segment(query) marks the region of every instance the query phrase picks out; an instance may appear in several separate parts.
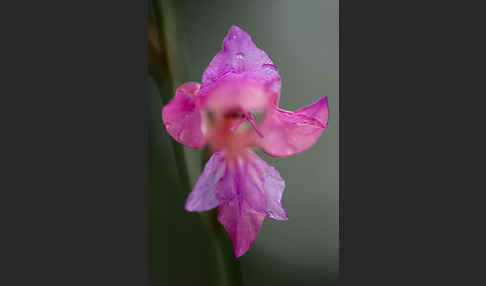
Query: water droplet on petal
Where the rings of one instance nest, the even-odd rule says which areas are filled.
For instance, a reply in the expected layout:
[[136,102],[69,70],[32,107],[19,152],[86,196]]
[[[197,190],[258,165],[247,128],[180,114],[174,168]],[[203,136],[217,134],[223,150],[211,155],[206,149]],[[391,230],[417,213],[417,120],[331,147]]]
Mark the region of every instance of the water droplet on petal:
[[235,35],[234,33],[232,36],[232,39],[236,39],[237,37],[236,33]]
[[262,68],[268,71],[277,71],[277,67],[275,65],[271,64],[264,64],[263,63]]
[[187,140],[187,132],[184,130],[182,130],[178,135],[179,142],[180,141],[185,141],[186,138]]
[[239,53],[236,54],[236,58],[241,60],[244,59],[245,56],[244,53],[239,52]]

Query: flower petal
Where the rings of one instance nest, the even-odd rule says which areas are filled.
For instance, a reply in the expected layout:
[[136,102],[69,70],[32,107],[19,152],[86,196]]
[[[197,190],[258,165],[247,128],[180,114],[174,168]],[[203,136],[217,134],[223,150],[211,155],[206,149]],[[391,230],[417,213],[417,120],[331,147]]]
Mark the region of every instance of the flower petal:
[[225,228],[229,234],[233,242],[234,252],[235,256],[239,257],[248,251],[251,245],[256,238],[258,234],[265,216],[249,208],[246,202],[241,202],[235,199],[219,206],[218,220]]
[[162,108],[162,116],[163,122],[169,134],[177,141],[189,147],[199,148],[205,145],[205,139],[201,129],[201,113],[197,106],[195,101],[199,91],[199,84],[194,82],[187,82],[178,87],[175,97],[166,105]]
[[328,118],[328,108],[327,97],[325,96],[315,103],[300,109],[295,112],[292,112],[277,108],[262,122],[260,129],[262,133],[266,137],[257,139],[257,144],[268,154],[277,157],[284,157],[297,154],[307,149],[314,144],[327,126]]
[[274,167],[270,166],[256,154],[252,152],[250,156],[252,157],[250,164],[255,171],[256,177],[250,175],[249,179],[253,180],[258,186],[264,190],[266,205],[266,214],[271,218],[277,220],[287,220],[288,218],[281,201],[283,192],[285,188],[285,181],[281,177],[278,171]]
[[221,152],[214,153],[206,164],[202,173],[198,180],[194,189],[189,195],[186,201],[185,208],[188,211],[204,211],[209,210],[219,205],[219,201],[216,195],[217,191],[221,189],[221,188],[226,189],[224,185],[221,184],[222,181],[225,182],[224,178],[227,171],[227,164],[225,158]]
[[262,180],[262,174],[255,166],[255,158],[260,159],[257,155],[250,151],[249,151],[247,156],[240,157],[236,162],[236,171],[234,175],[235,179],[235,188],[237,191],[237,199],[241,202],[245,201],[250,209],[265,215],[267,211],[267,200],[265,194],[264,183]]
[[219,80],[229,73],[240,74],[244,73],[252,78],[260,81],[265,88],[269,88],[278,93],[280,90],[280,77],[276,66],[264,51],[258,48],[254,43],[250,35],[237,26],[232,26],[229,30],[223,42],[221,51],[215,56],[203,74],[201,89],[201,94],[206,95]]
[[251,112],[264,112],[270,104],[275,102],[275,97],[279,94],[268,92],[259,81],[245,75],[233,74],[229,74],[218,81],[217,84],[213,85],[210,93],[201,100],[201,106],[212,111],[223,113],[223,114],[229,111],[241,109]]
[[235,256],[239,257],[247,251],[257,236],[265,215],[278,220],[287,220],[287,215],[281,204],[282,195],[285,185],[277,170],[267,164],[257,155],[250,150],[244,154],[234,158],[227,159],[224,151],[214,153],[206,165],[193,191],[187,199],[185,208],[189,211],[206,211],[219,205],[219,213],[218,218],[230,235],[233,241]]

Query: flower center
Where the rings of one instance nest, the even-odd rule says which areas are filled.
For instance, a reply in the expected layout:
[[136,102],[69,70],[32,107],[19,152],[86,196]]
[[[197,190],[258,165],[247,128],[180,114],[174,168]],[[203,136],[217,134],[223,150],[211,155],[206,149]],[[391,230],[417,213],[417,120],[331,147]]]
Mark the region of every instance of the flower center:
[[230,128],[231,131],[235,131],[243,122],[248,121],[255,130],[258,135],[262,138],[264,137],[263,135],[258,129],[255,122],[255,118],[252,114],[245,111],[243,113],[243,118]]

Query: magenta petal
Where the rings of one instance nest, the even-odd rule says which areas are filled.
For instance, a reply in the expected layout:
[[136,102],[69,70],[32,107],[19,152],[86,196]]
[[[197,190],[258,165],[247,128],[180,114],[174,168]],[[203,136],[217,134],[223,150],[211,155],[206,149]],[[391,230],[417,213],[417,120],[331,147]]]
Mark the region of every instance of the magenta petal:
[[273,89],[271,90],[277,93],[280,89],[280,77],[276,66],[265,52],[256,46],[250,35],[237,26],[232,26],[229,30],[223,42],[221,51],[215,56],[203,74],[201,89],[201,94],[206,95],[213,86],[228,73],[240,74],[244,74],[252,78],[261,82],[264,87]]
[[[262,214],[266,214],[267,204],[264,190],[260,175],[254,166],[253,161],[254,161],[253,156],[245,157],[241,157],[234,163],[235,171],[233,174],[234,182],[237,198],[240,202],[245,201],[248,205],[248,207]],[[249,155],[253,154],[250,150]],[[258,156],[254,155],[258,160]]]
[[206,211],[219,205],[219,213],[218,218],[230,235],[233,241],[235,256],[239,257],[247,251],[257,236],[263,220],[266,215],[276,220],[287,220],[287,215],[281,204],[281,199],[285,184],[278,171],[269,165],[251,150],[230,159],[226,158],[224,151],[214,153],[206,165],[193,191],[187,199],[185,208],[189,211]]
[[248,251],[251,245],[256,238],[258,234],[265,216],[248,208],[248,206],[245,202],[241,202],[236,199],[219,206],[218,220],[225,228],[229,234],[233,242],[234,252],[235,256],[239,257]]
[[177,141],[189,147],[199,148],[205,145],[205,139],[201,129],[201,114],[195,102],[199,89],[199,84],[194,82],[187,82],[177,88],[175,97],[166,105],[162,108],[162,116],[163,122],[169,134]]
[[287,111],[282,109],[276,109],[265,120],[259,128],[265,137],[257,140],[258,145],[268,154],[277,157],[284,157],[294,155],[307,149],[314,144],[321,134],[323,130],[327,127],[328,117],[328,107],[327,98],[325,96],[313,104],[302,108],[294,112]]
[[204,211],[209,210],[219,205],[219,201],[216,195],[217,191],[222,188],[225,189],[225,185],[220,184],[227,171],[227,164],[225,159],[221,152],[217,152],[212,155],[210,159],[206,164],[202,173],[198,180],[194,189],[189,195],[186,201],[185,209],[188,211]]
[[277,220],[287,220],[288,218],[281,201],[284,189],[285,189],[285,181],[281,177],[278,171],[274,167],[270,166],[256,154],[251,153],[252,158],[250,164],[254,171],[255,176],[250,176],[249,179],[264,190],[266,205],[266,214],[271,218]]

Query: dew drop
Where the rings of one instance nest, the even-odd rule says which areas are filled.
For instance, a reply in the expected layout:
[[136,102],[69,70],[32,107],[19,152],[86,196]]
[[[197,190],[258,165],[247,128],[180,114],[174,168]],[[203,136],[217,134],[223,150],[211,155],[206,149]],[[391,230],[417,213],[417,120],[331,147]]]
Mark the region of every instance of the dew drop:
[[245,56],[244,53],[239,52],[239,53],[236,54],[236,58],[241,60],[244,59]]
[[166,128],[167,132],[172,132],[173,128],[174,129],[172,124],[170,123],[166,123],[165,126],[165,130]]
[[277,71],[277,67],[275,65],[271,64],[264,64],[263,63],[262,68],[269,71]]
[[179,141],[185,141],[186,138],[187,140],[187,132],[184,130],[182,130],[178,135]]

